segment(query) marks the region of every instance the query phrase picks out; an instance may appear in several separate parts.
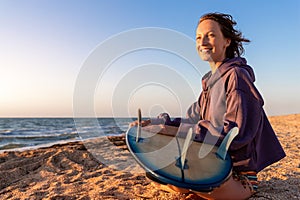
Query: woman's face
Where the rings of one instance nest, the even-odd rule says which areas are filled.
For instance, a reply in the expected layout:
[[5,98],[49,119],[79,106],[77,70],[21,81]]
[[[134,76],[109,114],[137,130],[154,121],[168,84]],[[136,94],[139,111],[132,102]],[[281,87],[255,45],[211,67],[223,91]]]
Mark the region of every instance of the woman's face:
[[220,26],[217,21],[212,20],[208,19],[203,21],[198,25],[196,32],[196,46],[198,53],[200,56],[202,60],[216,63],[218,62],[222,62],[226,57],[226,49],[230,44],[231,40],[227,38],[224,37],[222,32],[221,31]]

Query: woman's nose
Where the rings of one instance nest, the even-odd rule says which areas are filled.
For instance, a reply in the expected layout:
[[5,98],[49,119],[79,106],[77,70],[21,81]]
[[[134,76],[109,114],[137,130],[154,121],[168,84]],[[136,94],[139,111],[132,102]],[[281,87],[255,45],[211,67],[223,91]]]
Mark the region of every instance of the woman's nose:
[[206,46],[208,43],[208,38],[206,37],[201,37],[203,38],[199,38],[198,43],[200,46]]

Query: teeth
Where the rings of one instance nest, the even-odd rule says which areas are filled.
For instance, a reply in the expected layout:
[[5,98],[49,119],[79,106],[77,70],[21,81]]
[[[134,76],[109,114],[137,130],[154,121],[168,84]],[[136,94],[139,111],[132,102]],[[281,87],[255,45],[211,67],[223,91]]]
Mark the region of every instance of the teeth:
[[207,53],[210,52],[210,49],[201,49],[200,51],[203,53]]

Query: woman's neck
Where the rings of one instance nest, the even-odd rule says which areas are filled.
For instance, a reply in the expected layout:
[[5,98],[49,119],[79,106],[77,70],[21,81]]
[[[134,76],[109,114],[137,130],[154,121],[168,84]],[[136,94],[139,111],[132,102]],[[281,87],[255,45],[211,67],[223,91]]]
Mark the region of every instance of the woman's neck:
[[229,59],[224,56],[223,59],[218,60],[220,61],[211,61],[213,60],[209,61],[209,63],[211,70],[212,74],[214,74],[221,65]]
[[223,62],[224,61],[220,62],[209,62],[210,67],[212,72],[212,74],[214,74],[218,68]]

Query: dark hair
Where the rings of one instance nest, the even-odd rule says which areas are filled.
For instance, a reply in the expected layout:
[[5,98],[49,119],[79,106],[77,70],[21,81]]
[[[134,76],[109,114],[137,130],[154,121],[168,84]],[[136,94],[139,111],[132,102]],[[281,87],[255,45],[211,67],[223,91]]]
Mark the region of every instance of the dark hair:
[[232,16],[228,14],[218,13],[210,13],[203,15],[200,19],[198,25],[203,21],[208,19],[216,21],[220,25],[221,31],[223,34],[225,38],[231,39],[231,44],[227,47],[226,52],[226,57],[229,58],[237,57],[241,56],[244,52],[244,48],[243,47],[242,42],[249,42],[251,41],[243,37],[241,32],[233,28],[237,23],[233,20]]

